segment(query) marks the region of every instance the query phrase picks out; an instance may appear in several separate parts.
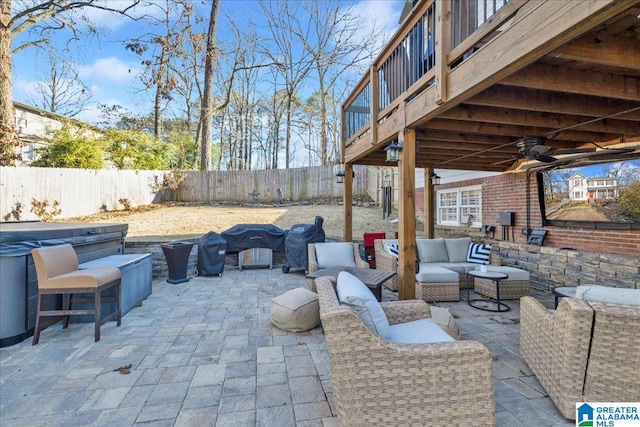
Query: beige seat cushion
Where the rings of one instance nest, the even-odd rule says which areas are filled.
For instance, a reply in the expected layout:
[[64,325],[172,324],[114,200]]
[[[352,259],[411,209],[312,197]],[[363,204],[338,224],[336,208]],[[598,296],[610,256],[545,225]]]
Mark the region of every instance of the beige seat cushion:
[[272,299],[270,304],[271,308],[271,320],[272,324],[281,329],[288,331],[297,332],[306,331],[314,328],[320,324],[319,307],[318,298],[317,294],[304,288],[296,288]]

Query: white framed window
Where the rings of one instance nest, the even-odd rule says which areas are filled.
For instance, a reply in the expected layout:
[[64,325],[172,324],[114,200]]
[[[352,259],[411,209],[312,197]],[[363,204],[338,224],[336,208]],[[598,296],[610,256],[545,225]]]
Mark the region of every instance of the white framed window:
[[437,192],[437,223],[441,225],[460,226],[469,226],[480,227],[482,224],[482,192],[480,186],[474,186],[448,190],[442,190]]

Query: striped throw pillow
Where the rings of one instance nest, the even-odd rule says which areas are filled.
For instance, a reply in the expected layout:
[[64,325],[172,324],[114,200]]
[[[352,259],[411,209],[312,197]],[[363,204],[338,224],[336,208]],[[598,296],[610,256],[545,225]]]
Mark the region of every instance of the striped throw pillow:
[[492,244],[484,244],[470,243],[467,255],[467,262],[482,264],[489,264],[490,259],[490,255]]
[[386,249],[389,254],[394,255],[397,259],[398,257],[398,244],[396,243],[389,243],[386,245]]

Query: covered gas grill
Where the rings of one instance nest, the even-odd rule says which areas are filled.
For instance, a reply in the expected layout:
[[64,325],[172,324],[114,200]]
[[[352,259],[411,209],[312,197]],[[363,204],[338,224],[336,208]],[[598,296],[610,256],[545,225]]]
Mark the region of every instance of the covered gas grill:
[[221,233],[227,243],[226,248],[227,253],[234,253],[253,248],[269,248],[274,251],[284,251],[285,231],[271,224],[239,224]]
[[222,276],[224,270],[224,266],[226,251],[226,240],[220,235],[212,231],[201,237],[198,242],[198,253],[197,258],[198,274],[203,276],[216,275]]
[[325,234],[322,227],[324,219],[320,216],[315,216],[315,224],[296,224],[289,230],[285,239],[285,249],[286,261],[282,268],[283,273],[288,273],[291,268],[301,268],[308,271],[308,243],[325,242]]
[[285,231],[271,224],[239,224],[221,233],[221,236],[226,240],[227,244],[226,249],[227,253],[238,253],[238,265],[241,270],[244,267],[251,266],[255,267],[260,266],[272,267],[272,251],[280,252],[284,251]]

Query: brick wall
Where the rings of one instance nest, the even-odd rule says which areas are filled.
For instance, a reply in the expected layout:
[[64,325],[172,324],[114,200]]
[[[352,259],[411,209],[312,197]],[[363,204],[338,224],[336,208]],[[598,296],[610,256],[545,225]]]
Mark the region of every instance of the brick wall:
[[[531,275],[532,286],[538,289],[547,290],[557,286],[576,286],[582,284],[600,284],[609,286],[640,289],[640,230],[606,230],[591,228],[542,226],[535,177],[532,176],[529,195],[529,221],[527,225],[527,206],[526,173],[502,175],[438,186],[438,190],[482,184],[482,206],[483,224],[496,226],[495,238],[474,227],[450,227],[436,226],[436,237],[451,237],[470,236],[475,240],[483,240],[494,244],[493,251],[500,256],[502,265],[526,269]],[[531,229],[544,228],[547,232],[543,246],[526,244],[527,237],[520,231],[528,225]],[[503,239],[502,230],[499,220],[501,212],[515,212],[515,227],[508,229],[508,239]],[[416,214],[423,217],[424,197],[424,188],[416,190]]]
[[[590,228],[542,226],[535,179],[532,177],[530,196],[530,228],[544,228],[547,232],[543,246],[527,245],[525,236],[519,231],[527,226],[526,191],[526,177],[525,173],[503,175],[485,178],[483,184],[483,223],[496,226],[495,250],[500,253],[503,265],[509,265],[526,269],[531,273],[532,285],[543,290],[558,286],[573,286],[592,283],[618,287],[640,288],[640,230],[606,230]],[[514,240],[502,240],[502,231],[499,222],[499,212],[515,211]]]

